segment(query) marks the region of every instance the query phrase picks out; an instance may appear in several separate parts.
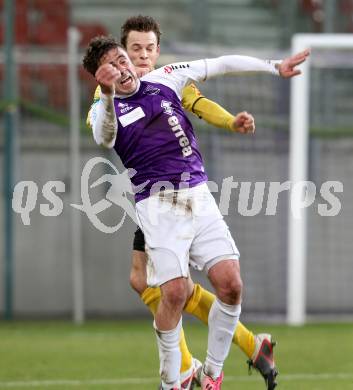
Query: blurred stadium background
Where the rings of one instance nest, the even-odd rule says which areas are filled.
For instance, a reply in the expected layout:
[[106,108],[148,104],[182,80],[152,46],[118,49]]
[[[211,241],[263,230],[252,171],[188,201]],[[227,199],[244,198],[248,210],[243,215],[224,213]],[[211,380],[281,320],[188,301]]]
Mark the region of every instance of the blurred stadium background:
[[[108,33],[119,36],[122,23],[129,16],[139,14],[152,16],[159,21],[163,32],[159,66],[170,62],[235,53],[275,59],[287,56],[290,52],[292,35],[299,32],[324,33],[353,33],[353,0],[116,0],[13,0],[14,18],[7,28],[14,30],[12,47],[5,45],[5,20],[10,21],[7,7],[11,1],[0,0],[0,13],[2,18],[0,62],[1,87],[0,158],[1,169],[0,194],[0,257],[0,313],[4,319],[71,319],[74,308],[73,257],[71,216],[78,211],[71,208],[70,107],[68,79],[67,32],[69,26],[76,26],[81,33],[80,54],[93,36]],[[311,63],[310,104],[309,178],[319,187],[327,180],[338,180],[344,184],[344,192],[339,195],[343,208],[337,217],[320,217],[317,212],[318,197],[308,213],[308,246],[306,288],[306,310],[309,320],[334,321],[353,320],[353,242],[353,50],[331,50],[313,50]],[[257,125],[256,136],[241,136],[214,129],[193,117],[210,179],[221,185],[223,179],[230,176],[240,182],[266,181],[288,181],[290,82],[267,75],[215,79],[200,86],[203,93],[233,112],[246,110],[255,116]],[[257,216],[242,216],[237,210],[239,191],[233,189],[230,214],[226,217],[242,255],[241,267],[245,288],[243,307],[243,321],[285,322],[287,298],[288,199],[286,195],[279,198],[278,213],[274,216],[265,216],[265,205]],[[81,221],[82,277],[84,314],[87,318],[102,319],[149,318],[149,313],[128,284],[134,224],[127,219],[122,229],[112,235],[101,233],[92,225],[86,215],[82,213]],[[95,86],[94,80],[77,64],[80,88],[80,170],[91,157],[104,156],[122,168],[115,155],[97,147],[84,123]],[[31,226],[24,226],[19,215],[10,210],[13,186],[24,179],[36,182],[39,189],[38,202],[30,216]],[[65,193],[61,194],[64,204],[63,213],[57,217],[45,217],[40,214],[40,203],[47,203],[40,191],[48,180],[62,180],[66,186]],[[121,216],[119,209],[112,207],[100,215],[106,224],[115,225]],[[14,55],[11,79],[4,79],[6,62],[10,49]],[[101,187],[92,194],[97,200],[105,197],[107,187]],[[208,285],[204,277],[196,274],[195,278]]]

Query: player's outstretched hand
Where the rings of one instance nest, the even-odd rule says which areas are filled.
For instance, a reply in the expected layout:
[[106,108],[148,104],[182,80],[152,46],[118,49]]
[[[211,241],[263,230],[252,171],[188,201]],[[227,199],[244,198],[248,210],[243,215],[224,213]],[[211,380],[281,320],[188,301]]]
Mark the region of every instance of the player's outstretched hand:
[[233,131],[238,132],[244,134],[250,133],[254,133],[255,131],[255,121],[253,116],[245,111],[236,115],[232,127]]
[[112,65],[108,63],[101,65],[97,70],[95,74],[95,77],[101,88],[102,93],[109,95],[115,94],[114,93],[115,89],[114,87],[115,81],[121,77],[121,72]]
[[283,78],[290,78],[297,75],[301,74],[301,72],[297,67],[297,66],[306,61],[306,60],[310,54],[310,51],[311,50],[307,49],[297,54],[290,57],[286,58],[278,65],[278,69],[280,74]]

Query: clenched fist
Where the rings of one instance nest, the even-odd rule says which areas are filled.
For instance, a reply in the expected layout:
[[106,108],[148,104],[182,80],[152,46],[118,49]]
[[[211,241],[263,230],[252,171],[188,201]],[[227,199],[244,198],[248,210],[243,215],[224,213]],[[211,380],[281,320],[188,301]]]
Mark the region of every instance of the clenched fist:
[[255,131],[255,121],[253,116],[245,111],[236,115],[232,126],[232,130],[236,132],[243,133],[241,134],[254,133]]
[[121,77],[121,73],[117,68],[112,65],[108,63],[101,65],[98,69],[95,74],[95,77],[101,88],[102,93],[109,95],[113,95],[115,91],[115,82]]

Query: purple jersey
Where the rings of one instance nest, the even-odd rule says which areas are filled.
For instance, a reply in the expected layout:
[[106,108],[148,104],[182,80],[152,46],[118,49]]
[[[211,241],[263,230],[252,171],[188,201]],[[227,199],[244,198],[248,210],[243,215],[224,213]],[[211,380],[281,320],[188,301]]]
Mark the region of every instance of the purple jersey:
[[[185,63],[174,63],[153,71],[142,78],[136,92],[130,96],[114,96],[114,107],[118,123],[107,116],[107,109],[112,111],[112,98],[101,95],[102,99],[94,103],[89,114],[89,121],[92,125],[93,135],[96,142],[110,148],[114,147],[125,167],[134,169],[135,173],[131,178],[132,183],[142,191],[136,191],[136,202],[150,196],[151,191],[159,191],[162,187],[164,181],[175,189],[195,186],[207,180],[202,161],[191,123],[185,115],[181,105],[181,96],[183,88],[191,81],[197,82],[218,75],[248,72],[263,72],[279,75],[276,65],[279,61],[265,61],[250,57],[232,55],[211,59],[198,60]],[[157,183],[162,184],[158,188]]]
[[96,142],[110,148],[114,146],[125,167],[134,169],[135,173],[131,178],[132,183],[142,191],[137,191],[135,198],[136,202],[150,196],[151,191],[158,191],[164,187],[176,189],[195,186],[206,181],[207,177],[204,171],[202,160],[191,123],[185,115],[181,105],[181,96],[183,88],[191,81],[198,82],[217,75],[245,72],[262,72],[278,74],[278,70],[275,65],[276,61],[265,61],[250,57],[233,55],[211,59],[199,60],[186,63],[174,63],[153,71],[142,78],[136,92],[130,96],[114,96],[114,105],[117,121],[117,135],[112,130],[116,123],[108,120],[107,131],[104,138],[104,119],[107,112],[104,104],[112,104],[111,98],[105,97],[94,103],[89,115],[89,121],[92,125],[93,135]]
[[181,105],[180,99],[175,91],[170,87],[160,83],[141,81],[138,91],[131,96],[122,98],[115,97],[114,102],[116,114],[118,121],[118,129],[116,141],[114,147],[126,168],[133,168],[135,174],[130,178],[135,187],[142,186],[142,190],[135,195],[135,200],[139,201],[149,196],[151,192],[158,191],[162,188],[169,188],[192,187],[207,181],[202,159],[191,123],[185,114]]

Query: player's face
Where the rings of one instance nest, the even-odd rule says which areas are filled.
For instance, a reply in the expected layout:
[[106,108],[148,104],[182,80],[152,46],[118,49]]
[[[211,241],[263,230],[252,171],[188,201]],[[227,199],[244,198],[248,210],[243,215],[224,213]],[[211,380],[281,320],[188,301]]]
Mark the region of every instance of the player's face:
[[115,48],[108,51],[101,59],[99,65],[110,64],[118,70],[120,74],[118,76],[115,80],[115,92],[120,95],[128,95],[134,92],[137,88],[138,84],[136,71],[125,50],[119,48]]
[[131,60],[135,66],[137,73],[145,74],[153,70],[154,68],[160,53],[160,48],[158,44],[156,35],[153,31],[145,32],[134,31],[130,31],[127,37],[126,45],[126,49],[129,56]]

